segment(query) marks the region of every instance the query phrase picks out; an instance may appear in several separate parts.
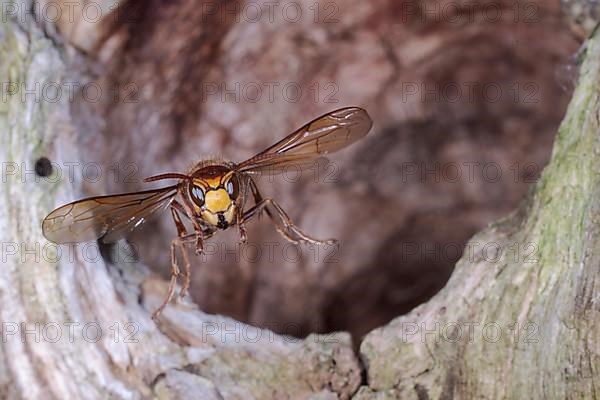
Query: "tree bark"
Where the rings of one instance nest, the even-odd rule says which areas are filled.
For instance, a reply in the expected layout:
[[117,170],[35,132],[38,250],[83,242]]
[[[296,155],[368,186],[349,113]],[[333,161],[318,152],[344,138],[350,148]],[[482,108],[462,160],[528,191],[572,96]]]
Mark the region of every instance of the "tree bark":
[[134,262],[124,245],[112,249],[112,264],[100,256],[98,246],[83,245],[72,248],[54,246],[42,238],[41,221],[54,204],[54,198],[60,191],[80,191],[81,177],[75,174],[73,180],[56,175],[65,172],[55,169],[52,175],[44,178],[37,176],[32,167],[41,155],[54,154],[54,163],[80,162],[70,117],[70,102],[66,95],[54,104],[31,95],[22,97],[20,89],[50,86],[65,80],[65,66],[57,46],[33,20],[6,19],[0,26],[0,75],[8,84],[0,111],[0,151],[4,169],[0,226],[3,262],[0,272],[0,317],[2,321],[2,341],[0,347],[0,397],[29,399],[172,398],[232,399],[293,397],[298,398],[349,398],[359,385],[360,371],[348,334],[312,335],[303,340],[279,336],[267,330],[250,327],[228,318],[202,313],[189,303],[168,308],[157,327],[150,318],[150,311],[158,306],[166,290],[165,281],[149,274],[144,264]]
[[[600,38],[590,40],[577,88],[557,138],[551,162],[519,210],[472,238],[446,287],[427,303],[369,334],[361,344],[359,356],[353,352],[349,334],[311,335],[302,340],[279,335],[220,316],[205,314],[187,301],[167,308],[158,326],[149,317],[166,290],[166,282],[151,274],[146,266],[132,257],[126,243],[109,249],[84,244],[71,248],[53,246],[42,238],[40,221],[56,204],[55,198],[71,197],[82,192],[83,179],[77,172],[70,180],[58,168],[47,178],[37,176],[32,166],[48,153],[58,166],[82,161],[70,100],[64,95],[55,104],[23,93],[22,89],[62,82],[68,74],[57,38],[41,29],[34,20],[3,19],[0,25],[0,77],[6,83],[0,108],[0,152],[3,163],[0,226],[3,259],[0,274],[0,312],[2,336],[0,347],[0,397],[29,399],[164,398],[240,399],[287,398],[318,399],[341,398],[596,398],[600,396],[600,306],[598,301],[600,194],[598,125],[600,68]],[[45,175],[42,161],[38,173]]]
[[519,210],[504,219],[494,223],[471,239],[449,282],[433,299],[387,325],[370,333],[361,344],[361,357],[367,369],[367,385],[360,388],[357,398],[540,398],[597,398],[600,394],[600,306],[598,294],[600,278],[599,192],[600,143],[598,139],[600,103],[600,35],[588,40],[586,54],[575,93],[558,133],[551,161]]

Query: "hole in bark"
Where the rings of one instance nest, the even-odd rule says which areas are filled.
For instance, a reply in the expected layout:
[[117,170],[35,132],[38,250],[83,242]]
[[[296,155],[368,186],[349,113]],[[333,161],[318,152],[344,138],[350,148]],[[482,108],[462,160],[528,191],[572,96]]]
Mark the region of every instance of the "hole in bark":
[[[387,74],[387,69],[394,69],[376,100],[364,99],[376,120],[376,128],[367,139],[369,144],[356,144],[356,157],[351,151],[334,157],[318,183],[308,178],[305,185],[289,182],[270,190],[267,178],[258,181],[263,192],[279,201],[282,190],[281,203],[301,227],[311,231],[305,224],[317,212],[327,221],[330,215],[344,215],[345,221],[335,221],[348,239],[337,266],[305,264],[314,276],[304,280],[304,272],[280,259],[286,242],[277,242],[278,260],[268,261],[270,249],[263,244],[275,240],[267,218],[252,223],[248,238],[259,246],[264,256],[259,262],[240,261],[234,229],[231,235],[220,234],[208,241],[209,257],[192,257],[192,285],[190,293],[203,311],[225,315],[281,333],[303,336],[312,332],[350,331],[356,341],[369,331],[408,311],[435,295],[446,282],[470,237],[490,222],[514,210],[547,161],[557,127],[570,96],[555,79],[555,68],[578,47],[566,30],[555,29],[556,11],[548,10],[550,24],[535,24],[535,30],[517,30],[510,23],[494,24],[492,31],[482,25],[479,33],[457,34],[456,38],[418,62],[401,65],[395,57],[404,51],[415,52],[389,37],[390,48],[366,75]],[[249,154],[235,150],[239,126],[219,127],[219,111],[198,112],[198,88],[221,61],[219,52],[204,55],[203,49],[218,49],[233,21],[211,21],[214,33],[196,41],[173,33],[173,38],[186,42],[186,53],[204,56],[180,58],[164,35],[171,32],[153,20],[162,13],[160,6],[129,30],[123,49],[113,57],[114,87],[124,87],[132,81],[166,95],[160,102],[139,102],[126,107],[116,103],[109,111],[105,154],[126,154],[126,161],[160,160],[162,165],[175,165],[207,144],[238,162]],[[171,221],[146,223],[145,231],[137,233],[141,259],[168,278],[169,243],[176,233]],[[272,106],[240,101],[236,113],[268,122]],[[448,35],[448,27],[431,21],[427,31],[443,42]],[[169,103],[177,113],[165,113],[154,121],[140,117]],[[165,71],[180,80],[168,83],[183,90],[171,91],[155,78]],[[423,26],[406,24],[399,32],[417,38]],[[293,105],[280,104],[283,120],[297,118]],[[337,75],[333,78],[342,93],[355,82]],[[331,40],[353,44],[356,38],[344,31]],[[199,121],[217,121],[211,132],[198,132]],[[265,144],[266,136],[258,131],[247,143]],[[313,259],[316,253],[309,246],[300,248],[305,259]],[[148,9],[143,1],[130,1],[129,6],[141,11]],[[238,80],[235,64],[223,80]],[[408,96],[403,89],[409,80],[417,92]],[[332,46],[331,63],[344,54]],[[194,26],[193,18],[183,14],[174,16]],[[259,73],[272,74],[269,64],[261,64]],[[322,83],[322,75],[306,76]],[[172,141],[156,141],[158,133]],[[500,98],[496,96],[487,89],[500,89]],[[296,40],[300,49],[309,42]],[[95,155],[99,149],[83,148]],[[337,171],[338,159],[345,166]],[[336,184],[323,184],[333,177]],[[314,203],[313,194],[323,195]],[[390,5],[390,16],[398,10]],[[318,105],[324,112],[329,106]]]
[[49,159],[45,157],[41,157],[36,161],[34,169],[37,175],[41,177],[47,177],[51,175],[53,171],[53,168],[51,163]]

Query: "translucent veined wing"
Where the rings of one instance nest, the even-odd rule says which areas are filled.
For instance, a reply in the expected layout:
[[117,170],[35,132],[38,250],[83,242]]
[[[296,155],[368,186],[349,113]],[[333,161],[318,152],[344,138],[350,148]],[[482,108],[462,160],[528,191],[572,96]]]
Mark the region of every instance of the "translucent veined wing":
[[291,166],[298,168],[308,168],[314,165],[315,160],[322,156],[339,150],[353,143],[367,135],[372,126],[372,121],[365,109],[357,107],[348,107],[333,111],[318,118],[300,128],[277,143],[251,158],[237,165],[235,169],[240,172],[255,173],[263,172],[272,173],[279,173]]
[[177,193],[178,185],[152,190],[87,198],[64,205],[51,212],[42,222],[43,235],[49,240],[57,244],[89,241],[101,238],[103,242],[107,243],[118,240],[158,212],[167,208],[171,203]]

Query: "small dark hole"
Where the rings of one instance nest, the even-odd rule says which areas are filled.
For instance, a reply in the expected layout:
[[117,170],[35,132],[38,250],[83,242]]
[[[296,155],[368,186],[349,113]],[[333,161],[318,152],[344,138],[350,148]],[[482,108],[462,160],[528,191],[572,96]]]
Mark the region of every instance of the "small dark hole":
[[47,177],[51,175],[53,170],[51,163],[49,159],[45,157],[41,157],[36,161],[35,166],[35,171],[38,176],[43,177]]

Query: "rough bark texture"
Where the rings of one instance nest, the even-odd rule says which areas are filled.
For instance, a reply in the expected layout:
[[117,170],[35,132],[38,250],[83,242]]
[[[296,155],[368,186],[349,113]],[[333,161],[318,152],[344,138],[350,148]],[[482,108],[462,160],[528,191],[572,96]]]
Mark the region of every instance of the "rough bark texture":
[[560,129],[551,161],[520,211],[477,234],[472,241],[484,244],[494,244],[494,254],[477,251],[462,258],[445,288],[430,301],[384,327],[371,332],[361,345],[361,355],[368,368],[368,387],[361,388],[359,398],[446,398],[453,395],[462,398],[596,398],[600,395],[600,306],[598,299],[600,232],[598,227],[600,182],[598,174],[600,91],[600,42],[597,36],[588,42],[587,54],[577,89]]
[[[105,104],[93,105],[63,95],[59,101],[36,100],[35,96],[7,95],[0,104],[0,157],[3,163],[0,227],[3,260],[0,272],[0,316],[2,323],[0,350],[0,398],[196,398],[209,399],[450,398],[596,398],[600,396],[600,307],[598,302],[599,262],[599,171],[600,43],[597,38],[590,42],[578,87],[556,142],[553,159],[519,211],[474,236],[445,288],[427,303],[366,336],[356,357],[348,334],[310,335],[302,341],[245,325],[230,318],[205,314],[187,301],[168,307],[158,326],[148,318],[166,290],[166,283],[133,256],[127,244],[101,249],[83,245],[69,249],[50,245],[41,237],[40,220],[60,202],[99,190],[75,167],[73,179],[57,179],[57,169],[47,178],[36,177],[32,167],[44,155],[57,164],[88,161],[94,149],[118,159],[130,157],[148,174],[185,165],[197,153],[227,147],[225,139],[238,138],[248,155],[305,119],[292,119],[294,105],[262,114],[228,114],[237,106],[218,104],[226,134],[210,126],[209,112],[203,113],[202,138],[194,139],[195,122],[189,120],[177,128],[186,144],[180,151],[157,157],[164,147],[148,142],[157,126],[175,110],[162,110],[154,121],[152,111],[139,112],[154,105],[161,85],[149,90],[147,104],[135,103],[120,110]],[[4,18],[0,23],[0,75],[3,81],[31,88],[39,84],[91,79],[87,61],[62,44],[59,36],[31,19]],[[356,276],[362,264],[396,265],[397,259],[378,260],[373,256],[411,232],[397,229],[411,214],[391,210],[380,215],[382,201],[391,208],[400,200],[384,196],[365,210],[344,200],[354,193],[369,198],[368,174],[342,177],[335,191],[340,200],[339,225],[347,213],[357,216],[351,227],[377,215],[371,226],[363,224],[363,240],[375,231],[378,241],[352,242],[353,229],[329,228],[318,221],[303,220],[303,226],[321,234],[340,233],[354,249],[329,277],[332,286],[345,284],[339,275]],[[309,329],[322,326],[323,313],[311,321],[313,311],[323,309],[323,298],[308,298],[306,287],[291,292],[282,274],[266,286],[282,285],[279,293],[264,289],[269,263],[260,263],[263,275],[242,264],[242,287],[254,285],[254,296],[260,298],[263,288],[270,298],[256,302],[254,314],[248,311],[247,294],[230,302],[231,313],[266,325],[268,312],[288,303],[285,314],[277,316],[277,329],[296,316]],[[374,117],[382,115],[377,137],[363,147],[398,148],[397,130],[414,132],[425,127],[443,134],[443,121],[393,119],[379,108]],[[230,278],[240,279],[240,270],[220,265],[223,272],[204,273],[219,263],[195,271],[206,296],[241,292],[227,287]],[[350,300],[364,294],[360,286],[331,307],[351,318],[358,311],[368,314],[379,302],[370,298],[367,305]],[[361,38],[366,63],[378,52],[386,60],[384,38],[364,33]],[[520,180],[519,185],[481,186],[484,204],[496,193],[527,186]],[[492,202],[461,236],[478,227],[482,221],[504,211]],[[544,95],[539,120],[557,118],[558,106]],[[327,277],[311,270],[291,281],[317,283],[327,286]],[[141,128],[130,135],[116,130],[107,147],[104,112],[108,112],[108,127]],[[536,136],[510,134],[510,124],[499,129],[512,141],[517,136],[534,148],[540,144]],[[393,87],[396,74],[370,76],[375,86]],[[359,147],[346,164],[360,160],[367,166],[377,157],[360,156]],[[471,103],[462,129],[483,110]],[[166,244],[158,250],[141,249],[147,260],[165,253]],[[431,57],[448,42],[438,39],[427,48]],[[379,20],[372,14],[356,11],[366,26]],[[248,132],[264,124],[258,145]],[[251,66],[256,58],[240,50],[239,59]],[[355,76],[351,70],[338,87],[349,87]],[[384,274],[381,282],[365,293],[387,290]],[[356,102],[365,95],[345,94],[343,102]],[[468,143],[489,143],[469,136],[462,151],[473,148]],[[530,46],[547,46],[545,55],[559,50],[542,41]],[[333,201],[324,194],[310,201],[327,204]],[[393,181],[382,190],[401,190],[400,182]],[[485,25],[471,34],[482,39],[487,34]],[[389,104],[374,94],[367,104]],[[247,35],[251,25],[238,28],[237,37]],[[167,234],[148,235],[157,241],[168,241]],[[302,105],[303,115],[321,108]],[[530,27],[537,35],[554,28]],[[174,141],[173,131],[156,140]],[[460,223],[455,219],[441,219],[445,225]],[[544,136],[541,147],[548,146],[552,138]],[[347,40],[343,28],[336,40]],[[116,144],[120,136],[131,145]],[[488,50],[492,61],[498,48]],[[238,127],[235,121],[254,121]],[[301,293],[306,303],[295,303]],[[383,225],[390,231],[378,236]],[[535,160],[545,160],[542,150]],[[551,120],[541,124],[548,131]],[[346,303],[352,310],[338,310]],[[404,61],[419,64],[420,58]],[[369,64],[354,67],[369,70]],[[304,190],[314,182],[303,182]],[[43,161],[38,172],[44,174]]]
[[[73,182],[53,175],[43,179],[21,169],[21,163],[32,165],[53,146],[55,163],[74,162],[80,154],[75,144],[76,134],[71,124],[68,98],[52,103],[12,94],[5,99],[0,110],[1,156],[4,168],[0,228],[4,259],[0,271],[0,316],[2,323],[2,341],[0,347],[0,397],[34,399],[165,398],[190,398],[216,399],[279,398],[289,395],[298,398],[348,398],[360,384],[360,370],[347,333],[323,336],[312,335],[303,340],[287,338],[241,324],[231,319],[204,314],[190,305],[170,307],[157,327],[150,319],[148,311],[157,307],[166,288],[164,281],[149,276],[146,266],[135,262],[122,246],[112,253],[113,266],[97,255],[98,247],[81,246],[72,248],[54,246],[42,239],[40,221],[54,205],[59,192],[72,193],[82,182],[77,173]],[[11,20],[0,25],[0,74],[5,81],[28,87],[61,81],[67,75],[56,43],[46,36],[35,22]]]

